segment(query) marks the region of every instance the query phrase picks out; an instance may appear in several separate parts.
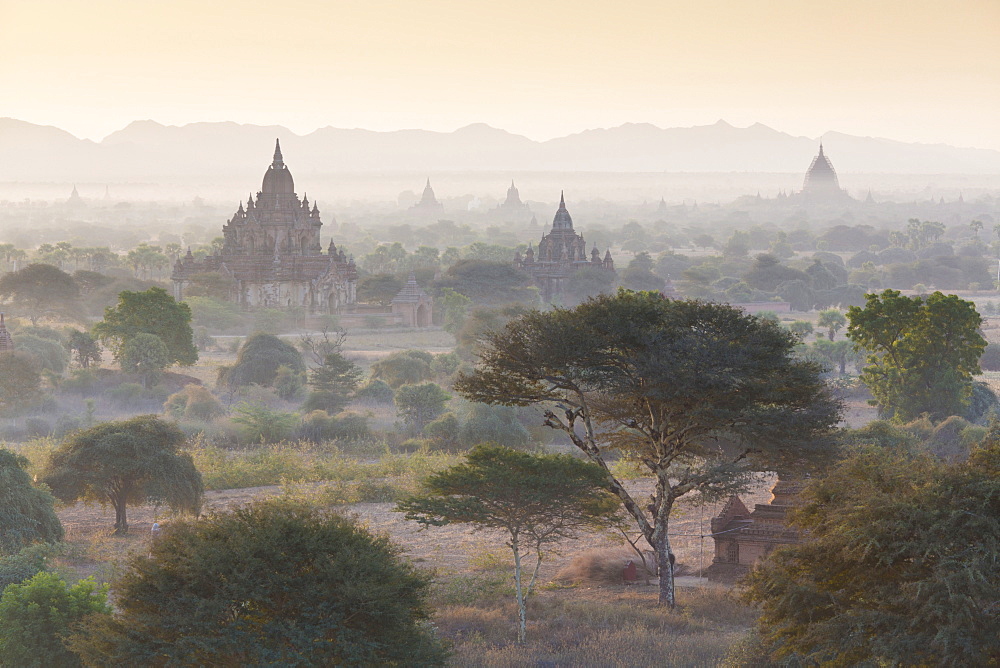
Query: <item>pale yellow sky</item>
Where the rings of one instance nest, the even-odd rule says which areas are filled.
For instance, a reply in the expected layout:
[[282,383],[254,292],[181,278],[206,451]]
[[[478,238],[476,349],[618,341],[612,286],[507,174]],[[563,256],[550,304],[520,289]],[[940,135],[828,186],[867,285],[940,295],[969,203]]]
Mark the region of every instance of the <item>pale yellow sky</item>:
[[56,126],[96,141],[133,120],[150,118],[171,125],[211,119],[286,126],[301,134],[326,125],[382,130],[418,127],[443,131],[480,121],[537,139],[629,122],[649,122],[663,127],[708,124],[722,118],[738,126],[758,122],[795,134],[815,136],[827,131],[1000,149],[1000,0],[694,0],[678,2],[412,0],[408,1],[199,0],[0,0],[0,115]]

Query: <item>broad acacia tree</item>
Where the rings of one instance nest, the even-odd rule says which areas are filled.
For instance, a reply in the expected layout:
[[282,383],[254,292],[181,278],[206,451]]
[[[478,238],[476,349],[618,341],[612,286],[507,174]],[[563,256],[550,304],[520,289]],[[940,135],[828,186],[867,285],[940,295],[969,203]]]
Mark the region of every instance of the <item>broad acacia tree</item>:
[[151,414],[120,421],[106,422],[74,434],[53,451],[42,478],[57,498],[68,504],[80,499],[110,504],[116,511],[115,533],[124,534],[128,531],[127,506],[154,498],[177,510],[193,513],[199,513],[203,494],[202,479],[189,454],[178,452],[186,437],[174,424],[163,421]]
[[[526,631],[526,600],[532,593],[541,564],[554,543],[600,527],[612,517],[620,507],[617,499],[606,490],[604,472],[598,466],[566,455],[536,455],[493,445],[481,445],[468,452],[466,462],[432,475],[422,483],[423,493],[400,501],[396,509],[405,512],[407,519],[415,520],[426,526],[441,526],[453,523],[468,523],[479,529],[494,529],[505,533],[514,558],[514,581],[519,613],[518,641],[524,643]],[[523,572],[525,559],[534,560],[529,581],[524,583]]]
[[[818,364],[796,359],[792,353],[799,339],[776,324],[747,315],[732,306],[696,301],[672,301],[657,293],[636,293],[622,290],[615,296],[601,296],[571,310],[532,311],[510,322],[500,331],[486,334],[478,368],[457,380],[456,389],[471,400],[492,404],[544,406],[545,426],[561,431],[593,462],[604,469],[607,483],[623,504],[656,555],[660,578],[660,604],[674,606],[673,557],[668,532],[670,514],[679,497],[695,492],[708,496],[730,494],[750,486],[755,472],[804,461],[828,449],[825,435],[839,420],[839,404],[826,391]],[[611,471],[605,458],[610,449],[619,449],[637,460],[655,480],[655,491],[648,501],[636,499]]]
[[79,289],[71,276],[52,265],[37,263],[27,266],[17,271],[8,273],[0,277],[0,300],[9,299],[30,318],[32,326],[36,326],[40,318],[51,315],[76,316],[75,302],[79,295]]
[[972,376],[980,372],[978,361],[987,344],[979,330],[982,321],[973,303],[938,291],[926,297],[901,295],[898,291],[886,290],[879,294],[867,294],[865,308],[851,307],[848,312],[849,325],[847,335],[859,350],[867,353],[867,365],[860,376],[872,393],[882,415],[904,423],[927,413],[934,421],[964,413],[972,394]]

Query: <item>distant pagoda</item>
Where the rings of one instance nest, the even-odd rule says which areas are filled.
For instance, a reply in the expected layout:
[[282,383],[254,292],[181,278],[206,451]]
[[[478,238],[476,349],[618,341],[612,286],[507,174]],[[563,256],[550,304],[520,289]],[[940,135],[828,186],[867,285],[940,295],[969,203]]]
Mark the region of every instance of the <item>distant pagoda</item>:
[[443,209],[443,205],[436,198],[428,177],[421,199],[410,209],[421,211],[439,211]]
[[520,213],[528,210],[528,205],[521,200],[519,196],[519,192],[512,180],[507,192],[506,198],[498,207],[500,210]]
[[840,186],[837,174],[830,160],[824,153],[822,142],[819,147],[819,152],[813,159],[805,176],[802,194],[805,198],[812,200],[833,200],[849,198],[846,192]]
[[573,227],[573,222],[565,203],[564,195],[561,194],[559,207],[554,217],[551,231],[544,235],[539,243],[537,257],[530,243],[523,259],[518,251],[515,255],[515,266],[529,273],[542,292],[543,301],[548,302],[561,295],[567,281],[575,271],[590,267],[606,271],[614,272],[614,264],[608,248],[602,261],[599,250],[594,245],[589,260],[583,235],[576,232]]
[[331,241],[325,254],[320,243],[321,218],[317,203],[310,204],[306,195],[300,200],[295,191],[292,175],[283,160],[280,144],[276,139],[273,161],[265,173],[260,191],[239,206],[237,212],[223,227],[224,242],[220,253],[198,260],[190,251],[175,264],[172,276],[175,299],[183,299],[186,288],[198,274],[217,273],[233,280],[233,287],[230,299],[246,309],[303,307],[313,313],[334,313],[355,302],[357,275],[355,263]]

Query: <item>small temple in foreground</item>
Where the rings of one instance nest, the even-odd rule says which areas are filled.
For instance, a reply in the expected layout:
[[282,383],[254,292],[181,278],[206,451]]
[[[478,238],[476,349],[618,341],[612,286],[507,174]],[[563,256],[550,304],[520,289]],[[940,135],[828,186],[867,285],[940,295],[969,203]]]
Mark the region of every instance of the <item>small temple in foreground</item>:
[[4,319],[4,313],[0,311],[0,354],[13,352],[15,348],[13,339],[6,327]]
[[223,227],[224,242],[220,252],[202,259],[196,259],[190,251],[176,262],[171,278],[175,300],[183,300],[185,290],[197,274],[217,273],[232,280],[231,299],[245,309],[305,307],[310,313],[336,313],[355,303],[357,278],[355,263],[331,241],[325,252],[320,243],[321,218],[317,203],[310,204],[306,196],[299,198],[295,191],[293,178],[284,160],[277,139],[273,159],[264,175],[261,190],[247,201]]
[[711,580],[732,581],[747,573],[757,561],[768,555],[776,547],[797,543],[799,539],[798,531],[787,525],[787,513],[798,504],[798,497],[806,482],[783,480],[779,478],[771,490],[772,498],[768,504],[756,504],[753,511],[749,510],[740,498],[734,495],[728,500],[719,514],[711,520],[711,531],[715,546],[714,562],[706,570],[706,576]]
[[573,221],[566,207],[564,195],[561,194],[560,203],[554,218],[551,231],[543,236],[538,245],[537,256],[534,248],[530,244],[523,258],[518,251],[515,255],[514,264],[529,274],[542,293],[542,299],[548,302],[561,295],[566,283],[575,271],[588,268],[594,268],[602,271],[615,272],[614,263],[608,248],[603,258],[595,245],[591,250],[589,259],[583,235],[576,232],[573,227]]

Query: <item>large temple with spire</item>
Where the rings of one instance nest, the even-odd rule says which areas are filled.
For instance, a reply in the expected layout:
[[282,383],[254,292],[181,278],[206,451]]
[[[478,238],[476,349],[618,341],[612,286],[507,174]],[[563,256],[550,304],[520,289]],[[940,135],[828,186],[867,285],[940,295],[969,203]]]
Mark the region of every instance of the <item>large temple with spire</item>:
[[561,295],[567,282],[575,271],[588,268],[614,272],[614,265],[609,248],[603,258],[595,245],[590,252],[589,259],[583,235],[576,232],[573,227],[573,221],[566,207],[564,196],[561,194],[559,206],[554,218],[551,231],[543,236],[538,245],[537,253],[530,244],[523,258],[518,251],[515,256],[515,265],[530,274],[542,293],[542,299],[548,303]]
[[310,313],[334,313],[355,302],[357,275],[354,261],[331,241],[325,252],[320,243],[321,218],[317,203],[310,204],[306,196],[300,200],[295,191],[293,178],[281,154],[280,143],[276,140],[273,161],[265,173],[261,189],[255,199],[252,195],[223,227],[224,242],[220,252],[202,259],[196,259],[190,251],[175,264],[172,275],[175,299],[182,300],[186,289],[197,274],[218,273],[232,280],[232,299],[245,309],[305,307]]

